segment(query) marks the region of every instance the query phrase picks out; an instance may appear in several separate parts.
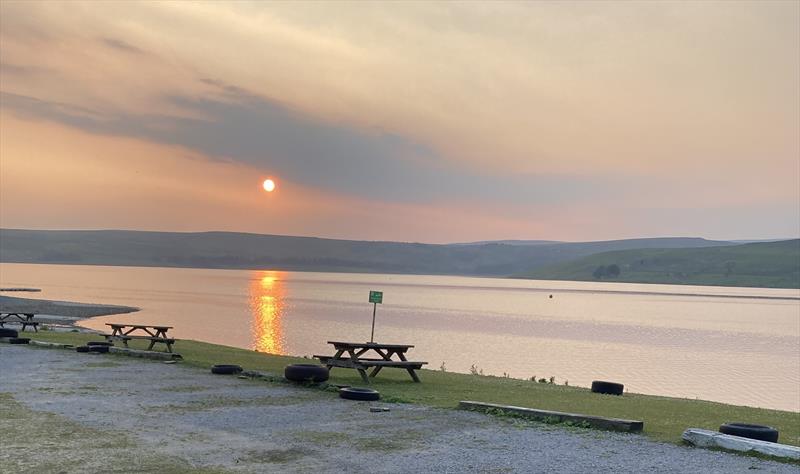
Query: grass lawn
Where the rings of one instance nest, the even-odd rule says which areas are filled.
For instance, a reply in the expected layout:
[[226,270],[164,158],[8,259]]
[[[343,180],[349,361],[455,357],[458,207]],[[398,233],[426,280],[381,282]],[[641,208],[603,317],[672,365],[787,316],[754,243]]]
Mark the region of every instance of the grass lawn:
[[[454,408],[460,400],[470,400],[609,417],[640,420],[644,421],[644,434],[659,441],[679,443],[681,433],[689,427],[717,430],[721,424],[734,421],[768,425],[780,430],[780,443],[800,446],[800,413],[736,406],[713,402],[626,393],[623,397],[594,394],[589,389],[546,384],[523,380],[425,370],[420,371],[421,384],[413,383],[404,370],[385,369],[372,383],[372,387],[380,391],[384,401],[414,403],[437,407]],[[237,364],[248,370],[257,370],[282,376],[284,367],[292,363],[308,363],[309,359],[265,354],[247,350],[188,340],[179,340],[173,348],[183,356],[185,365],[208,368],[216,364]],[[91,340],[103,340],[96,335],[42,331],[32,337],[37,340],[79,345]],[[331,382],[359,386],[364,385],[355,370],[337,368],[331,371]],[[145,349],[145,344],[140,341],[131,341],[131,347]]]

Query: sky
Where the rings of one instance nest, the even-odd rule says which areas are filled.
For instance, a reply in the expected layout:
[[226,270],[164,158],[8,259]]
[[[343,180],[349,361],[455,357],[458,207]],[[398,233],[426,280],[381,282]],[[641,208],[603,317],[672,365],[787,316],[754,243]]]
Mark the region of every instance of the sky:
[[[764,239],[800,237],[800,1],[391,2],[37,2],[4,0],[0,4],[0,226],[4,228],[65,229],[217,230],[354,239],[443,243],[499,239],[597,240],[663,236],[697,236],[715,239]],[[266,194],[260,183],[269,176],[277,182],[276,192]]]

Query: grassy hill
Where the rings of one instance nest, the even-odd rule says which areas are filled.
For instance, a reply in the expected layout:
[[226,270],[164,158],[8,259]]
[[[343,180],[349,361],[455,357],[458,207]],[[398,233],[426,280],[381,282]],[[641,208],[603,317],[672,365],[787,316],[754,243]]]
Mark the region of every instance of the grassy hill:
[[638,248],[677,248],[719,246],[728,243],[694,238],[662,238],[570,243],[562,242],[519,245],[491,242],[468,245],[441,245],[414,243],[362,241],[222,232],[182,233],[107,230],[101,231],[56,231],[0,229],[0,262],[148,266],[203,268],[300,270],[315,271],[506,276],[600,252]]
[[[789,288],[800,288],[800,239],[776,242],[743,244],[731,246],[675,249],[639,249],[599,253],[564,263],[547,266],[515,276],[520,278],[587,281],[615,281],[619,282],[764,287]],[[618,266],[619,274],[608,269],[614,265]]]

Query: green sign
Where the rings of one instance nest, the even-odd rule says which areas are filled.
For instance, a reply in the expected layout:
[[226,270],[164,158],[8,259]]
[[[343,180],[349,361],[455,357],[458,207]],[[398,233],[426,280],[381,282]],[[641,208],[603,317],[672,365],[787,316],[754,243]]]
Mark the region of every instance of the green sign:
[[371,303],[382,304],[383,291],[370,291],[369,296],[369,302]]

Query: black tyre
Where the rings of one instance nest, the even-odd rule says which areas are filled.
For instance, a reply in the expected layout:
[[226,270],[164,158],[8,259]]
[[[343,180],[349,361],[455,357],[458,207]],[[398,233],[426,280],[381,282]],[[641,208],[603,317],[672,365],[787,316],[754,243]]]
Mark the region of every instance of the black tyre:
[[622,395],[624,387],[624,385],[619,383],[610,382],[604,381],[593,381],[591,387],[591,391],[595,393],[607,394],[616,395]]
[[10,344],[27,344],[31,341],[29,338],[18,338],[14,337],[16,338],[10,338],[9,341]]
[[296,364],[294,365],[290,365],[285,368],[285,378],[291,381],[298,382],[309,382],[320,383],[328,380],[329,376],[329,371],[326,367],[312,364]]
[[110,352],[109,351],[109,346],[99,345],[101,346],[95,345],[91,345],[89,346],[85,346],[89,348],[89,352],[106,353]]
[[88,353],[90,348],[88,347],[90,346],[79,346],[75,348],[76,352],[83,353]]
[[237,365],[226,365],[215,365],[210,369],[213,374],[225,375],[229,375],[241,373],[243,369]]
[[18,336],[18,331],[16,330],[4,328],[0,328],[0,337],[4,337],[15,338]]
[[362,401],[376,401],[380,399],[380,395],[378,391],[366,388],[347,387],[339,389],[339,394],[341,398]]
[[87,346],[109,346],[107,347],[113,346],[113,342],[103,341],[91,341],[86,343]]
[[779,431],[769,426],[741,423],[727,423],[720,426],[719,431],[725,434],[770,442],[774,443],[778,441]]

